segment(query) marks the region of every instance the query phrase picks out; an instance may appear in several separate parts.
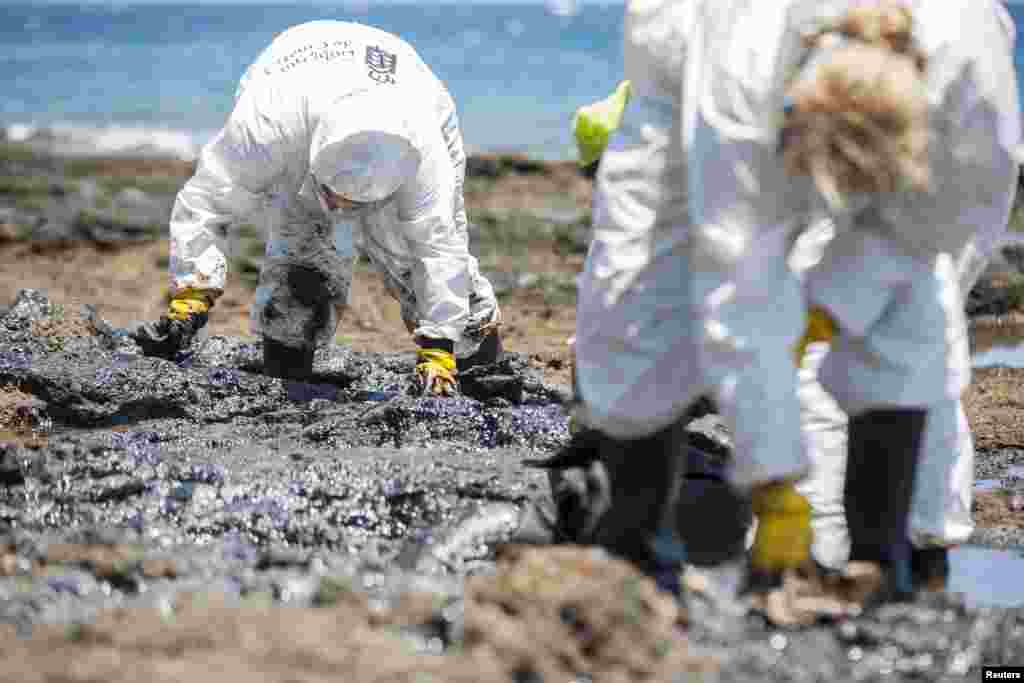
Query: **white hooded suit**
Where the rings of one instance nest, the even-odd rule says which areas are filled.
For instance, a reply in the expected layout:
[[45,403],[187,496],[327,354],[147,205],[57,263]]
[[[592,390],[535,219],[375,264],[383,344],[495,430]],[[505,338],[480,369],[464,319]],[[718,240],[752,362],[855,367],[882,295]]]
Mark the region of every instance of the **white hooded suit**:
[[[316,21],[296,26],[279,35],[249,68],[240,82],[233,111],[225,127],[203,150],[196,173],[179,193],[170,221],[172,294],[187,288],[222,291],[227,273],[230,227],[258,213],[267,230],[266,258],[252,309],[253,330],[288,345],[320,344],[334,335],[338,309],[347,302],[356,250],[362,250],[383,274],[389,290],[402,303],[402,315],[414,336],[453,340],[459,353],[471,353],[479,339],[474,331],[499,317],[493,292],[468,250],[467,224],[462,191],[465,157],[454,104],[447,90],[407,43],[384,31],[348,22]],[[363,206],[340,221],[327,216],[314,191],[313,179]],[[327,310],[306,329],[290,319],[293,310],[309,304],[311,298]]]

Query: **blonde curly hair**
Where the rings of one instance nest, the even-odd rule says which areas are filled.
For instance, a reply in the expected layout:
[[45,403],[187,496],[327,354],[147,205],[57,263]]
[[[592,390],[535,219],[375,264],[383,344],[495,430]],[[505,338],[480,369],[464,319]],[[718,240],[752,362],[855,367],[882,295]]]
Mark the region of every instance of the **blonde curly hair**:
[[842,207],[848,194],[927,190],[930,182],[928,159],[928,103],[924,75],[927,61],[914,43],[912,12],[903,5],[886,2],[853,6],[840,19],[802,37],[807,61],[816,60],[813,70],[801,69],[789,82],[786,93],[788,105],[784,116],[781,151],[784,165],[789,174],[811,176],[819,192],[833,207]]

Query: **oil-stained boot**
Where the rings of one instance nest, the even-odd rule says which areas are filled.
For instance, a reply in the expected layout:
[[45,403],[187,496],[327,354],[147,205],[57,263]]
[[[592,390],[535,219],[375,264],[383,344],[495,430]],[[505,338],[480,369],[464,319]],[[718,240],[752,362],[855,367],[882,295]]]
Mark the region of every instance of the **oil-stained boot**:
[[500,327],[496,327],[489,331],[482,340],[476,352],[464,358],[457,359],[457,371],[462,372],[479,365],[487,365],[492,364],[500,360],[503,354],[503,346],[500,333]]
[[877,563],[885,574],[883,589],[868,602],[877,603],[908,600],[914,596],[914,583],[912,573],[912,549],[909,537],[908,522],[913,486],[927,411],[908,409],[882,409],[869,411],[849,419],[848,458],[844,491],[844,504],[851,540],[850,560]]
[[680,575],[685,559],[684,546],[677,532],[676,515],[680,486],[686,465],[686,434],[682,420],[678,421],[648,437],[621,440],[602,435],[599,447],[600,460],[607,471],[610,488],[610,504],[587,541],[605,548],[612,553],[630,561],[654,580],[660,588],[677,596],[681,595]]
[[687,471],[683,478],[676,510],[677,532],[685,545],[688,563],[699,566],[715,566],[742,556],[746,549],[746,539],[753,520],[750,498],[731,486],[720,460],[690,445],[687,449]]

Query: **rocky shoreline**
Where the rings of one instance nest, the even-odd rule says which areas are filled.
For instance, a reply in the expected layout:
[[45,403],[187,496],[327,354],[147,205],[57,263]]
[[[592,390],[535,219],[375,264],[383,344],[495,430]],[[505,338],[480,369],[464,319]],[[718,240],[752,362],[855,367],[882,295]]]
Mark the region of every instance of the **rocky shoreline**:
[[[34,398],[17,408],[24,438],[5,441],[0,452],[0,555],[0,623],[19,638],[0,640],[0,680],[42,681],[57,668],[74,680],[134,680],[139,665],[162,681],[195,678],[208,666],[235,666],[239,675],[251,675],[283,647],[295,661],[294,680],[327,680],[325,671],[348,680],[532,680],[687,680],[693,671],[722,680],[849,680],[889,675],[959,681],[983,663],[1016,661],[1024,610],[966,609],[953,598],[939,598],[870,614],[833,619],[795,632],[778,632],[699,596],[690,600],[688,620],[630,569],[590,550],[505,548],[523,502],[543,487],[536,472],[520,465],[526,457],[544,457],[566,438],[561,388],[549,385],[516,353],[466,381],[464,397],[448,400],[413,397],[407,390],[413,354],[359,354],[334,346],[319,355],[312,383],[286,382],[261,375],[255,345],[215,335],[193,356],[173,362],[143,357],[131,341],[86,310],[69,311],[27,290],[0,321],[0,385],[17,387]],[[326,624],[341,642],[293,637],[280,622]],[[349,651],[357,647],[377,652],[366,662]]]
[[[976,680],[983,664],[1024,665],[1024,609],[968,608],[956,596],[925,596],[918,602],[864,614],[831,615],[804,629],[778,630],[711,591],[695,591],[682,611],[628,567],[589,548],[523,548],[506,544],[526,500],[546,487],[542,475],[521,462],[551,454],[566,439],[564,370],[553,355],[538,363],[539,339],[565,333],[555,322],[572,300],[555,276],[571,278],[585,238],[588,181],[571,166],[505,158],[472,161],[467,189],[481,259],[521,275],[508,279],[512,303],[542,302],[536,319],[516,319],[529,333],[501,362],[463,376],[464,396],[451,400],[416,397],[409,390],[413,353],[335,343],[318,354],[312,382],[287,382],[261,374],[259,342],[215,330],[202,348],[173,362],[144,357],[104,308],[107,298],[70,304],[38,290],[20,288],[0,312],[0,577],[0,682],[86,681],[481,681],[485,682],[967,680]],[[188,171],[153,162],[45,158],[24,150],[7,153],[0,176],[0,252],[9,262],[89,241],[111,260],[130,242],[157,239],[175,190]],[[971,414],[1004,416],[980,435],[979,472],[1001,478],[1024,457],[1006,414],[1017,415],[1012,368],[980,375]],[[1024,548],[1024,530],[998,516],[977,540],[991,546]],[[693,439],[706,445],[709,434],[692,424]],[[983,310],[1001,314],[988,297]]]

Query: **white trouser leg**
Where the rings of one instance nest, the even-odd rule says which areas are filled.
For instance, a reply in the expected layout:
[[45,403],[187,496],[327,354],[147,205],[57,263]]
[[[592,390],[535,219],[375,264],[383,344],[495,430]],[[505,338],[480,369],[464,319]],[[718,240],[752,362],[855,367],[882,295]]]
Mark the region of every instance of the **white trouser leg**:
[[812,554],[819,563],[827,567],[837,569],[844,565],[849,554],[850,541],[844,513],[843,500],[847,451],[847,416],[817,381],[817,370],[828,351],[828,343],[812,343],[807,348],[799,373],[799,397],[801,408],[802,431],[806,450],[811,460],[811,469],[807,477],[798,484],[798,490],[806,496],[812,508],[812,527],[814,534]]
[[916,547],[945,546],[957,545],[966,542],[975,527],[971,515],[974,457],[973,439],[960,400],[946,400],[933,405],[929,410],[924,434],[923,449],[917,470],[909,524],[911,540]]

